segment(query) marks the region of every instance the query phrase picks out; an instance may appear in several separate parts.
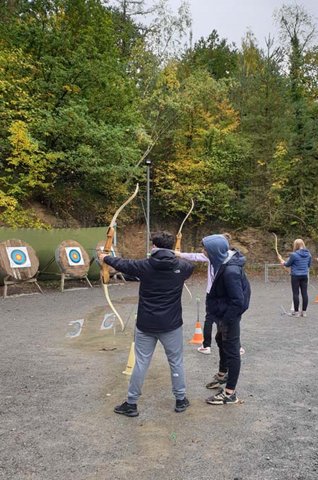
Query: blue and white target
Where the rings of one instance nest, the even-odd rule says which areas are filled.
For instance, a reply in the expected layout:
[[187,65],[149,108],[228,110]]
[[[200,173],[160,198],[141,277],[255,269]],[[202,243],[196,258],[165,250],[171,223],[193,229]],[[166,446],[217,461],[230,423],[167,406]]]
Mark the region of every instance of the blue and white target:
[[72,266],[78,266],[86,264],[84,262],[84,261],[81,250],[79,247],[65,247],[67,257],[69,265]]
[[28,252],[26,247],[6,247],[7,254],[9,259],[11,269],[12,268],[27,268],[31,267],[31,263]]

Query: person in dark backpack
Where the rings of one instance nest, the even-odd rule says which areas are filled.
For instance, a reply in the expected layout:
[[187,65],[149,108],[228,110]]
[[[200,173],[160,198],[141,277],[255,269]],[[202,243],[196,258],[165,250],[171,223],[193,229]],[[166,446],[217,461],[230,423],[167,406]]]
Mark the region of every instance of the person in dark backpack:
[[158,341],[163,345],[170,368],[172,385],[172,391],[176,399],[175,412],[184,412],[190,404],[185,395],[186,391],[183,360],[183,324],[181,299],[184,283],[192,274],[194,267],[190,262],[176,257],[173,249],[174,237],[170,232],[160,231],[152,235],[153,246],[150,257],[146,259],[136,260],[123,259],[102,253],[98,255],[100,263],[104,262],[123,273],[140,279],[139,297],[135,338],[135,364],[129,383],[127,400],[113,409],[115,413],[131,417],[135,417],[139,415],[137,403],[140,396],[145,377]]
[[230,249],[227,239],[222,235],[212,235],[205,237],[202,241],[206,254],[214,268],[214,280],[210,291],[207,297],[210,312],[214,316],[217,327],[217,332],[215,339],[219,349],[219,371],[206,386],[209,389],[218,389],[214,395],[206,399],[206,403],[214,405],[235,404],[239,402],[236,391],[236,387],[239,377],[241,364],[240,349],[240,323],[242,314],[248,309],[250,297],[250,286],[244,270],[245,258],[238,250]]

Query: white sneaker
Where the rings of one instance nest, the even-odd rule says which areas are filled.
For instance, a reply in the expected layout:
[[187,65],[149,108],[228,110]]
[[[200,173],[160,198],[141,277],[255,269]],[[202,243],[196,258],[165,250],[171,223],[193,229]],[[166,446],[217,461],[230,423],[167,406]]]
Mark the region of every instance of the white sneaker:
[[298,310],[297,312],[293,312],[292,315],[293,316],[298,318],[299,316],[300,318],[300,313]]
[[244,355],[245,353],[245,349],[242,347],[240,347],[240,355]]
[[307,317],[307,315],[305,311],[304,311],[302,312],[301,313],[302,318],[303,317]]
[[197,349],[198,351],[198,352],[208,355],[212,354],[211,353],[211,347],[205,347],[202,345]]

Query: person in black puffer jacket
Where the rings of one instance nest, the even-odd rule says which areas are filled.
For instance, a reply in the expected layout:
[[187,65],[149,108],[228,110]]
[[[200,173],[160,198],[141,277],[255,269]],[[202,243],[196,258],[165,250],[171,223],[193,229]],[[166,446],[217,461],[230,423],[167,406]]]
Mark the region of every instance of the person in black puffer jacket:
[[227,239],[222,235],[212,235],[202,239],[205,251],[213,266],[215,274],[211,289],[207,296],[207,301],[209,305],[209,310],[214,317],[217,325],[217,333],[215,339],[219,349],[219,372],[214,376],[212,381],[205,386],[209,389],[219,388],[218,392],[205,401],[213,405],[234,404],[239,402],[236,392],[236,387],[239,377],[241,361],[240,354],[240,323],[242,314],[246,311],[249,305],[251,291],[249,282],[244,271],[245,258],[238,250],[230,249]]
[[190,277],[194,269],[193,265],[187,261],[176,257],[173,250],[174,242],[174,236],[168,232],[162,231],[152,235],[153,248],[149,258],[140,260],[128,260],[99,253],[99,261],[104,262],[123,273],[140,279],[139,299],[135,338],[135,364],[129,383],[127,401],[115,407],[114,412],[132,417],[138,415],[137,404],[148,368],[158,340],[162,343],[170,366],[173,393],[176,399],[175,412],[182,412],[189,406],[189,402],[185,395],[185,386],[183,360],[183,324],[181,299],[184,282]]

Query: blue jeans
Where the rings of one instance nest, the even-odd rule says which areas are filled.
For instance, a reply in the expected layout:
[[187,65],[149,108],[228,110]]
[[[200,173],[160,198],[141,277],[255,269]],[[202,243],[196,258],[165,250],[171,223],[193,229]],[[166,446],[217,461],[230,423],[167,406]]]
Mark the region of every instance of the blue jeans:
[[185,384],[183,358],[183,328],[182,326],[177,329],[169,332],[157,333],[149,333],[143,332],[136,328],[135,339],[135,365],[131,377],[128,389],[128,403],[136,404],[140,396],[145,377],[148,369],[158,340],[163,345],[171,371],[172,392],[179,401],[185,398]]

